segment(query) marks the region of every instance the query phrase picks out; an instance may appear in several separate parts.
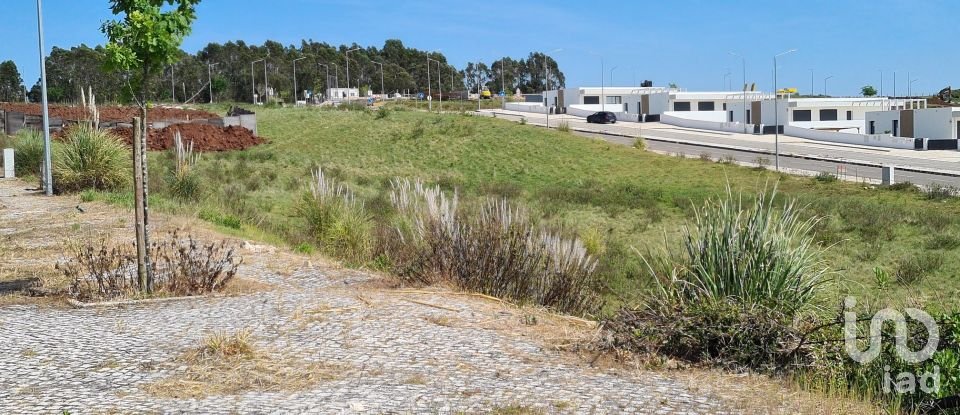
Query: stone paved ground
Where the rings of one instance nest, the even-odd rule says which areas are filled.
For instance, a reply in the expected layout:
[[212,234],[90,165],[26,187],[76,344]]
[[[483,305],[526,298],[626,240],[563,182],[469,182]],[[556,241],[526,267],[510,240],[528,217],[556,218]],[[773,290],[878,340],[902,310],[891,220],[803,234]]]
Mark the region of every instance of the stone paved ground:
[[[720,375],[696,382],[672,372],[592,368],[585,359],[557,351],[557,344],[586,339],[592,331],[578,322],[461,293],[387,289],[381,276],[348,270],[265,246],[246,245],[241,276],[272,284],[271,290],[245,295],[83,310],[29,301],[0,307],[0,414],[107,413],[428,413],[487,413],[512,406],[550,413],[658,413],[791,412],[778,405],[759,404],[755,401],[778,401],[769,396],[759,400],[750,383],[728,382]],[[250,329],[258,348],[301,359],[337,366],[337,377],[298,391],[255,392],[198,399],[173,399],[149,395],[142,387],[187,369],[174,358],[198,344],[198,340],[212,331]],[[23,182],[0,182],[0,243],[21,247],[0,256],[0,267],[39,260],[28,255],[71,239],[89,238],[93,229],[120,238],[131,233],[122,211],[100,204],[84,204],[85,214],[75,209],[77,197],[44,198],[25,193]],[[160,218],[160,227],[189,222],[180,219]],[[28,231],[40,226],[49,233],[37,235]],[[539,316],[534,326],[530,315]],[[722,387],[705,383],[724,382]]]

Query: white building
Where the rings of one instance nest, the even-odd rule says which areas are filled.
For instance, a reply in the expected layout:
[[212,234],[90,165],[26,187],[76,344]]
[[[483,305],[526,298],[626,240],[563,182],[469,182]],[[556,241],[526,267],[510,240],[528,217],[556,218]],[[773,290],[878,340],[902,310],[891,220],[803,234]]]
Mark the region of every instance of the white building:
[[741,122],[745,119],[747,124],[762,124],[765,132],[772,132],[772,126],[779,122],[779,124],[811,129],[860,133],[866,133],[865,126],[866,115],[871,112],[902,108],[922,108],[926,106],[925,99],[895,99],[884,97],[806,98],[797,98],[781,95],[779,102],[779,112],[774,111],[775,105],[774,94],[764,94],[759,100],[747,101],[745,111],[743,102],[727,101],[727,122]]
[[327,99],[335,101],[345,100],[356,99],[360,98],[359,92],[359,88],[327,88]]
[[942,108],[905,109],[899,110],[878,111],[867,113],[866,118],[866,134],[890,134],[895,136],[915,138],[950,139],[957,139],[960,135],[960,108],[947,107]]

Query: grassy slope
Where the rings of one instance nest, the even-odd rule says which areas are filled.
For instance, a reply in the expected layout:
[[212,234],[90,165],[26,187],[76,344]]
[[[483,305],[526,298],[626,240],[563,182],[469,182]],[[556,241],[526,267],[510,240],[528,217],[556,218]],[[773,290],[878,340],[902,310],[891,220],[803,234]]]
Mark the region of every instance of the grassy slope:
[[[873,268],[881,265],[893,276],[898,259],[919,256],[934,237],[957,238],[958,224],[952,212],[957,210],[958,202],[927,201],[921,194],[866,188],[862,185],[820,182],[723,164],[662,156],[559,132],[492,119],[454,115],[438,115],[398,110],[379,120],[374,113],[288,109],[261,109],[258,114],[260,134],[272,140],[270,144],[241,152],[204,155],[199,167],[209,193],[201,209],[236,215],[245,223],[241,234],[295,245],[305,240],[295,207],[310,178],[311,168],[321,165],[335,176],[352,184],[374,210],[382,203],[386,180],[395,176],[418,177],[458,191],[467,199],[486,196],[502,196],[525,200],[544,222],[584,235],[590,244],[603,253],[602,268],[611,299],[630,298],[648,285],[631,246],[641,251],[662,246],[664,238],[672,241],[691,216],[691,206],[722,192],[727,184],[750,193],[779,181],[781,196],[795,197],[811,205],[811,212],[826,216],[818,235],[830,248],[828,258],[843,284],[827,296],[832,302],[843,292],[899,303],[956,304],[956,277],[960,256],[954,248],[930,251],[944,258],[942,266],[918,284],[905,286],[893,282],[882,291],[874,281]],[[201,208],[193,205],[182,206],[163,196],[162,169],[169,167],[168,156],[156,153],[152,181],[158,195],[153,204],[159,208],[196,214]]]

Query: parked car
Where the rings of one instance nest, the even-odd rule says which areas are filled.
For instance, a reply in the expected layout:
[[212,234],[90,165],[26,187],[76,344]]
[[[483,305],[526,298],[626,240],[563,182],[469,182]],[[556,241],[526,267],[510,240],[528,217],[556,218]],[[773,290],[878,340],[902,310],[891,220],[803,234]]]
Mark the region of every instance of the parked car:
[[600,111],[602,112],[597,112],[587,117],[587,123],[597,123],[601,124],[612,123],[616,123],[617,119],[614,113],[605,111]]

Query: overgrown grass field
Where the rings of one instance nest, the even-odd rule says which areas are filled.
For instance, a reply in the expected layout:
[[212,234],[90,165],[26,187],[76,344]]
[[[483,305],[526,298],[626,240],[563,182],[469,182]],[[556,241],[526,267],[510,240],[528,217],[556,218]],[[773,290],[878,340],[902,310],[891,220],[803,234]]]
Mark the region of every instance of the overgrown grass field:
[[[929,309],[952,308],[959,302],[956,270],[960,269],[960,221],[955,213],[960,205],[956,200],[922,193],[907,185],[890,188],[789,176],[722,163],[665,156],[556,131],[489,118],[454,114],[439,115],[393,107],[389,110],[338,111],[303,108],[267,108],[258,110],[259,133],[270,143],[243,151],[203,154],[195,168],[199,191],[182,196],[171,183],[174,159],[168,152],[151,155],[151,200],[153,208],[198,216],[235,234],[279,243],[307,252],[320,249],[298,209],[316,168],[322,166],[326,174],[346,184],[374,216],[388,209],[391,178],[418,178],[458,193],[462,203],[469,204],[489,198],[506,198],[526,205],[537,222],[561,233],[579,236],[589,253],[599,259],[600,288],[610,311],[618,304],[635,302],[652,285],[640,254],[666,246],[677,247],[683,225],[692,222],[695,207],[723,194],[727,186],[746,195],[778,185],[777,199],[793,198],[806,207],[805,214],[823,217],[815,227],[816,241],[827,246],[826,258],[837,284],[820,294],[823,304],[836,313],[841,297],[848,292],[877,305],[921,305]],[[133,205],[129,193],[86,193],[84,199],[102,198]],[[376,266],[373,260],[348,259],[352,266]]]

